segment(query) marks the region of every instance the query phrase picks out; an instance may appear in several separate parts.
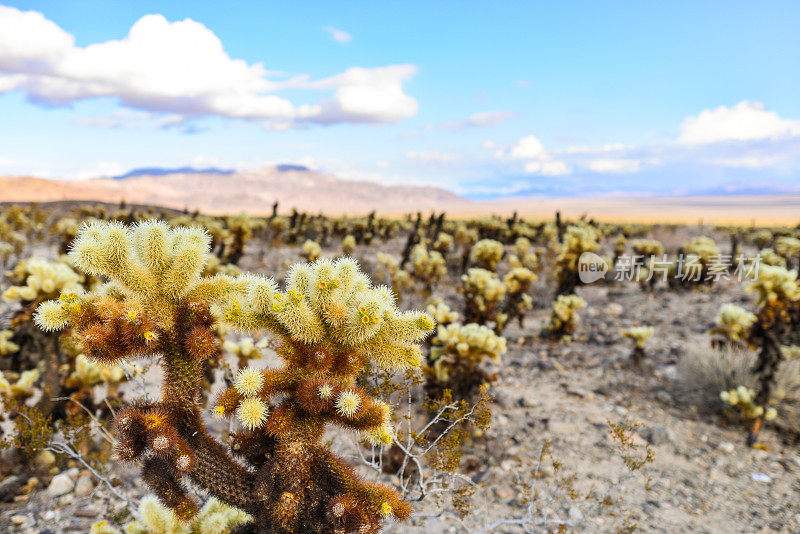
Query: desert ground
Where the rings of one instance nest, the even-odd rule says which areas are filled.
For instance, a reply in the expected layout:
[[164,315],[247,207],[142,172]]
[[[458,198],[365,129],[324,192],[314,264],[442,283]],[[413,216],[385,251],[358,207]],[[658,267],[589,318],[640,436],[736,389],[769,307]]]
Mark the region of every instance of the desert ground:
[[[662,533],[800,532],[800,455],[796,433],[768,423],[761,435],[762,448],[748,447],[744,423],[725,416],[717,401],[718,392],[688,391],[683,363],[689,358],[712,352],[709,333],[721,304],[733,303],[755,312],[756,297],[734,278],[698,288],[677,290],[660,283],[647,292],[634,282],[608,279],[578,287],[575,292],[587,302],[570,341],[545,340],[540,334],[549,317],[555,293],[552,253],[535,241],[542,268],[529,292],[533,306],[521,326],[515,322],[502,331],[509,347],[498,362],[485,362],[484,369],[497,375],[488,388],[493,397],[491,423],[486,432],[472,432],[465,441],[459,471],[474,486],[469,514],[460,518],[444,493],[413,503],[414,514],[407,523],[388,523],[383,532],[410,533],[511,532],[657,532]],[[75,459],[60,459],[32,488],[22,489],[31,475],[5,463],[0,488],[0,533],[86,533],[101,519],[121,527],[135,515],[137,502],[148,492],[136,466],[112,460],[93,473]],[[238,268],[281,278],[289,264],[302,260],[300,244],[272,243],[257,235],[247,241]],[[729,232],[711,225],[699,226],[694,224],[647,226],[647,237],[660,240],[670,254],[693,236],[709,235],[724,252],[729,248]],[[377,282],[388,283],[379,266],[378,252],[401,256],[407,231],[393,237],[357,245],[352,255]],[[331,429],[326,436],[332,447],[366,477],[395,485],[397,477],[368,468],[348,433]],[[654,459],[637,471],[629,471],[619,453],[608,423],[640,423],[631,433],[633,455],[640,459],[650,447]],[[462,311],[463,297],[459,292],[459,256],[454,252],[447,259],[447,273],[431,290],[455,311]],[[640,366],[631,361],[632,342],[621,335],[621,329],[644,324],[655,328]],[[781,220],[796,212],[798,200],[786,198],[781,205],[748,210],[740,219]],[[402,294],[400,309],[425,309],[428,296],[417,283]],[[50,236],[26,248],[25,256],[57,257],[58,240]],[[665,221],[698,213],[696,204],[676,202],[657,216]],[[1,302],[0,327],[5,328],[21,307],[16,302]],[[739,203],[730,199],[712,215],[702,211],[706,220],[738,213]],[[341,256],[341,239],[333,236],[322,248],[322,257]],[[156,392],[161,376],[156,365],[144,377],[148,390]],[[577,216],[587,205],[559,203],[566,220]],[[630,218],[651,219],[653,206],[640,202]],[[119,389],[127,402],[140,395],[130,383]],[[276,354],[267,350],[258,365],[268,367],[277,363]],[[612,217],[622,204],[610,202],[608,213],[593,205],[592,212]],[[70,482],[63,488],[52,488],[54,475],[63,473]],[[415,420],[425,421],[426,410],[415,404]],[[612,254],[611,237],[602,240],[603,253]],[[745,241],[744,252],[756,255],[758,248]],[[223,433],[224,426],[208,417],[209,425]],[[7,448],[0,465],[16,458]],[[543,460],[540,452],[547,442],[552,450]],[[497,267],[498,273],[508,270],[505,258]],[[523,525],[518,520],[529,516],[533,521]],[[538,206],[552,211],[555,203]],[[2,289],[11,282],[0,280]]]

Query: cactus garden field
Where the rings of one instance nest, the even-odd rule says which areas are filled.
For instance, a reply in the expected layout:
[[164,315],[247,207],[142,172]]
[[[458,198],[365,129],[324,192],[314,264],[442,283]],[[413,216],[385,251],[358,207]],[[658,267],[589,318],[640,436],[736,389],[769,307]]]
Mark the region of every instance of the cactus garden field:
[[0,533],[217,534],[326,534],[530,532],[800,532],[800,227],[725,226],[599,222],[544,213],[537,219],[512,216],[459,219],[434,211],[401,216],[328,217],[275,204],[266,216],[217,216],[138,205],[65,202],[0,205]]

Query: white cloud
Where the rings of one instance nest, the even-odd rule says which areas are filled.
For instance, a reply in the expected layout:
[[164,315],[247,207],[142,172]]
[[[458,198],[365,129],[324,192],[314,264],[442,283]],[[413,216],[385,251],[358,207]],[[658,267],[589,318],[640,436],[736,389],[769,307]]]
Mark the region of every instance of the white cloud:
[[625,173],[635,173],[639,171],[640,167],[640,161],[635,159],[596,159],[590,161],[588,165],[589,169],[595,172],[602,173],[616,173],[620,174]]
[[525,161],[523,167],[526,173],[553,176],[562,175],[571,173],[572,169],[568,164],[562,161],[554,160],[551,154],[547,152],[540,140],[533,135],[528,135],[518,140],[508,151],[500,150],[496,151],[496,157],[502,159],[507,155],[512,159]]
[[613,143],[594,147],[590,146],[570,146],[565,149],[553,151],[556,153],[573,154],[596,154],[622,151],[626,149],[625,145],[621,143]]
[[352,39],[352,35],[346,31],[332,27],[326,27],[322,29],[335,41],[339,43],[349,43]]
[[761,156],[753,155],[751,156],[719,157],[708,160],[708,163],[719,166],[728,167],[754,169],[762,169],[774,166],[781,163],[781,158],[774,156]]
[[488,112],[482,112],[474,114],[467,118],[462,120],[446,122],[432,127],[436,128],[456,131],[472,127],[489,127],[498,125],[507,120],[516,117],[517,113],[510,111],[492,111]]
[[536,158],[540,159],[547,156],[547,154],[541,141],[533,135],[529,135],[520,139],[510,150],[510,156],[514,159],[532,159]]
[[406,157],[411,160],[426,162],[445,163],[451,163],[459,160],[460,156],[457,154],[443,153],[435,150],[421,151],[412,151],[407,152]]
[[92,167],[83,171],[66,175],[65,178],[70,179],[86,179],[102,177],[110,177],[122,175],[128,169],[116,162],[110,162],[102,161],[97,163]]
[[[417,72],[414,65],[396,65],[374,68],[351,68],[340,74],[314,81],[306,75],[275,82],[261,63],[251,64],[228,56],[219,38],[207,27],[190,19],[171,23],[161,15],[147,15],[138,20],[123,39],[106,41],[83,47],[75,46],[73,37],[37,12],[24,12],[0,5],[0,92],[23,90],[31,100],[51,105],[66,105],[81,99],[115,96],[127,107],[153,113],[177,115],[186,120],[204,116],[217,116],[262,122],[280,128],[302,123],[392,122],[416,115],[417,101],[403,92],[403,84]],[[283,89],[302,89],[333,92],[315,104],[297,105],[274,93]]]
[[524,168],[527,173],[536,174],[540,174],[550,176],[555,176],[567,174],[571,173],[571,168],[563,162],[559,161],[531,161],[525,163]]
[[687,117],[681,124],[679,142],[690,144],[704,144],[725,141],[738,141],[781,138],[786,137],[800,136],[800,121],[781,118],[776,112],[766,110],[761,102],[743,101],[731,107],[721,106],[715,109],[707,109],[695,116]]

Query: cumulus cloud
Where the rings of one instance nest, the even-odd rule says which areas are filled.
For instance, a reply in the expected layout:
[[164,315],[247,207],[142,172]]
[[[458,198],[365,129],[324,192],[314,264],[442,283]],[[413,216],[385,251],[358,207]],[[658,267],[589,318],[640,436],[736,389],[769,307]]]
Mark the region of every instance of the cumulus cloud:
[[349,43],[352,39],[352,35],[346,31],[329,26],[322,29],[330,36],[330,38],[337,42],[342,44]]
[[[23,90],[31,101],[49,105],[67,105],[79,100],[102,97],[115,97],[126,107],[152,113],[177,115],[186,120],[206,116],[216,116],[254,121],[285,127],[309,123],[330,124],[346,122],[394,122],[415,115],[418,108],[416,100],[404,93],[402,85],[417,72],[414,65],[397,65],[375,68],[351,68],[340,74],[314,81],[307,75],[276,82],[261,63],[251,63],[228,56],[220,39],[204,25],[190,19],[170,23],[161,15],[147,15],[138,20],[122,40],[111,40],[82,47],[76,46],[74,37],[39,13],[0,6],[0,92]],[[303,89],[333,93],[314,104],[296,104],[274,93],[285,89]]]
[[409,159],[424,162],[447,163],[458,161],[461,157],[457,154],[445,153],[433,150],[421,151],[412,151],[407,151],[406,156]]
[[474,114],[467,118],[462,120],[445,122],[434,127],[436,128],[456,131],[468,128],[478,128],[496,126],[509,119],[516,117],[517,113],[510,111],[492,111],[488,112],[482,112]]
[[603,173],[613,173],[617,174],[638,172],[640,168],[640,161],[635,159],[596,159],[589,161],[588,168],[594,172]]
[[533,135],[528,135],[520,139],[507,150],[497,150],[496,157],[502,159],[509,156],[512,160],[524,160],[523,167],[526,173],[533,174],[539,174],[549,176],[557,176],[571,173],[572,169],[567,163],[554,159],[551,154],[547,151],[541,141]]
[[750,101],[743,101],[731,107],[720,106],[715,109],[707,109],[694,116],[687,117],[681,124],[679,142],[689,144],[704,144],[728,141],[741,141],[790,137],[800,136],[800,121],[781,118],[776,112],[766,110],[763,103]]

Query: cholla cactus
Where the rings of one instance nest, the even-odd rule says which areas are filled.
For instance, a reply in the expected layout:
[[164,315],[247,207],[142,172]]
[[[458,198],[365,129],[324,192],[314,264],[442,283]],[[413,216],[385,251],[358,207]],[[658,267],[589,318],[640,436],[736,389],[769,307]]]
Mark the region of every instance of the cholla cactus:
[[240,369],[246,366],[249,360],[257,359],[261,359],[263,356],[261,351],[266,348],[268,341],[266,338],[256,343],[252,337],[245,336],[236,341],[230,339],[226,339],[223,344],[223,349],[230,354],[236,357]]
[[[200,229],[172,229],[160,222],[148,221],[130,229],[118,224],[92,224],[81,231],[70,254],[75,264],[90,274],[108,276],[111,285],[88,293],[64,293],[59,300],[40,305],[35,321],[48,330],[71,326],[80,337],[86,355],[109,364],[135,355],[160,356],[165,371],[160,402],[135,404],[117,415],[118,457],[126,461],[142,459],[144,478],[162,502],[182,518],[192,517],[198,508],[182,482],[187,479],[229,505],[247,511],[254,519],[242,532],[321,533],[330,531],[377,533],[384,517],[407,518],[411,510],[393,489],[361,481],[350,468],[319,442],[328,421],[359,430],[371,442],[391,442],[390,409],[354,384],[356,378],[370,361],[383,368],[409,369],[420,366],[421,354],[417,343],[433,328],[433,321],[422,313],[397,311],[389,288],[374,288],[351,259],[295,265],[289,273],[286,292],[280,292],[272,279],[255,276],[202,278],[201,273],[208,256],[208,238]],[[277,353],[288,362],[284,368],[261,371],[242,369],[234,387],[222,393],[215,411],[218,416],[237,417],[245,428],[233,436],[232,455],[207,433],[201,417],[199,402],[204,362],[217,348],[211,306],[225,304],[225,319],[245,330],[267,329],[283,341]]]
[[20,300],[26,302],[31,302],[41,299],[56,297],[63,291],[76,291],[82,289],[81,282],[83,278],[65,263],[60,261],[52,261],[40,258],[32,258],[19,262],[11,274],[11,278],[17,280],[20,284],[11,286],[1,296],[8,301]]
[[756,403],[756,395],[754,390],[741,385],[736,388],[720,392],[720,398],[724,403],[733,408],[737,409],[741,416],[747,419],[756,419],[773,420],[777,415],[777,410],[773,407],[766,407]]
[[68,378],[67,383],[68,387],[81,388],[90,388],[93,386],[104,383],[117,383],[122,381],[125,377],[125,372],[123,368],[118,365],[107,365],[91,360],[83,354],[79,354],[75,360],[75,368]]
[[13,342],[12,339],[14,335],[13,331],[5,329],[7,330],[0,330],[0,357],[18,352],[20,348],[19,345]]
[[438,252],[434,250],[428,251],[423,244],[415,245],[411,253],[411,266],[414,277],[422,282],[426,292],[430,293],[433,288],[447,273],[446,263],[443,256]]
[[433,297],[429,302],[426,311],[434,320],[436,324],[442,326],[457,322],[459,319],[459,313],[451,309],[440,297]]
[[[779,368],[786,358],[781,346],[797,344],[800,327],[800,287],[797,281],[797,272],[774,266],[761,266],[758,272],[758,278],[748,286],[746,290],[758,293],[758,304],[762,306],[750,331],[748,342],[760,348],[757,363],[753,371],[758,380],[758,388],[754,403],[758,406],[765,406],[772,401],[777,389],[776,380]],[[747,441],[752,445],[757,441],[763,418],[757,417]]]
[[749,345],[747,341],[752,326],[756,320],[756,316],[752,313],[738,306],[727,303],[721,306],[715,319],[715,327],[710,330],[708,334],[712,336],[711,342],[713,346],[718,347],[745,348]]
[[[141,501],[138,508],[138,514],[141,520],[130,523],[124,528],[124,534],[221,534],[232,532],[235,527],[245,524],[252,520],[251,516],[241,510],[226,505],[215,498],[210,498],[198,513],[189,521],[185,521],[179,517],[171,509],[164,507],[155,496],[146,496]],[[109,525],[107,521],[102,521],[94,524],[89,534],[123,534],[120,530]]]
[[497,362],[506,350],[506,340],[485,326],[472,323],[464,325],[454,323],[447,326],[439,326],[437,334],[433,339],[430,357],[432,365],[425,370],[431,380],[429,389],[439,390],[443,388],[451,389],[458,398],[470,398],[482,384],[493,381],[496,377],[487,374],[478,367],[486,358]]
[[495,322],[496,330],[506,324],[507,316],[501,311],[501,304],[506,294],[506,286],[500,280],[495,273],[481,268],[470,268],[467,273],[461,277],[462,282],[459,290],[465,297],[464,317],[466,322],[481,324],[485,325],[489,322]]
[[250,217],[244,213],[226,218],[227,231],[223,239],[223,248],[220,253],[221,258],[228,264],[237,265],[244,253],[244,248],[247,241],[252,237],[254,230],[263,227],[264,222]]
[[509,263],[512,268],[518,268],[523,267],[531,271],[538,271],[540,268],[539,260],[531,245],[531,243],[529,239],[525,237],[520,237],[516,239],[513,248],[513,253],[509,255],[508,260]]
[[631,357],[635,365],[640,365],[645,355],[644,350],[645,343],[654,333],[654,328],[647,326],[639,326],[621,330],[621,334],[625,337],[633,340],[635,344]]
[[786,259],[780,255],[775,252],[772,248],[765,248],[760,250],[758,255],[759,262],[761,265],[774,266],[785,268],[787,267]]
[[341,245],[342,251],[344,255],[349,256],[353,253],[356,247],[356,238],[352,235],[348,234],[342,241]]
[[310,240],[306,240],[302,246],[302,255],[308,262],[312,262],[317,260],[321,255],[322,250],[320,246],[317,242]]
[[532,299],[527,293],[532,285],[538,278],[532,271],[523,267],[517,267],[509,271],[503,278],[503,284],[505,285],[507,298],[504,308],[504,312],[510,321],[516,318],[522,328],[525,315],[528,310],[532,309]]
[[433,249],[438,252],[444,256],[449,252],[453,245],[454,241],[453,236],[449,234],[444,232],[440,232],[432,246]]
[[800,260],[800,239],[789,236],[781,236],[776,239],[775,246],[776,251],[793,267],[799,267],[798,263]]
[[593,252],[599,249],[599,235],[596,229],[587,225],[581,226],[569,225],[563,237],[563,242],[560,246],[560,252],[556,260],[556,269],[555,274],[558,284],[556,294],[561,295],[572,294],[580,282],[579,275],[579,258],[585,252]]
[[401,268],[399,260],[394,256],[380,252],[377,255],[378,264],[386,275],[394,293],[400,298],[404,290],[409,289],[412,285],[412,280],[410,274],[405,270]]
[[219,416],[236,417],[246,430],[233,437],[253,464],[259,465],[267,452],[279,470],[270,471],[268,486],[263,489],[270,496],[263,517],[289,532],[327,532],[332,527],[345,531],[378,532],[383,516],[408,517],[409,508],[392,489],[360,481],[351,470],[319,443],[327,422],[358,430],[363,438],[372,443],[391,443],[390,407],[371,397],[354,383],[370,360],[383,369],[406,369],[420,366],[421,354],[417,344],[435,324],[428,316],[414,312],[398,312],[389,287],[374,288],[351,259],[334,261],[321,260],[309,265],[295,266],[288,275],[286,292],[280,292],[272,280],[251,276],[247,296],[229,307],[226,318],[244,329],[266,328],[283,340],[276,353],[287,362],[283,368],[260,371],[248,368],[241,371],[233,387],[220,394],[216,411]]
[[[30,397],[34,394],[34,385],[38,380],[40,375],[37,369],[25,371],[18,375],[15,373],[9,373],[5,374],[0,370],[0,397],[2,397],[5,409],[8,410]],[[9,382],[9,379],[13,381],[13,383]]]
[[790,271],[782,267],[765,265],[759,268],[757,279],[748,285],[747,290],[758,294],[758,305],[771,305],[799,300],[800,298],[800,288],[797,282],[797,271]]
[[210,255],[207,263],[203,271],[203,276],[210,277],[218,274],[222,274],[235,277],[241,274],[241,269],[233,264],[224,264],[216,255]]
[[544,328],[543,333],[546,337],[562,340],[569,340],[574,332],[580,319],[576,310],[586,307],[587,304],[585,300],[575,295],[559,295],[553,304],[553,308],[548,321]]
[[659,240],[643,239],[636,239],[631,242],[631,246],[634,254],[646,257],[660,255],[664,253],[664,249],[662,244]]
[[482,239],[473,246],[470,254],[470,258],[473,263],[479,267],[493,272],[504,255],[503,243],[490,239]]

